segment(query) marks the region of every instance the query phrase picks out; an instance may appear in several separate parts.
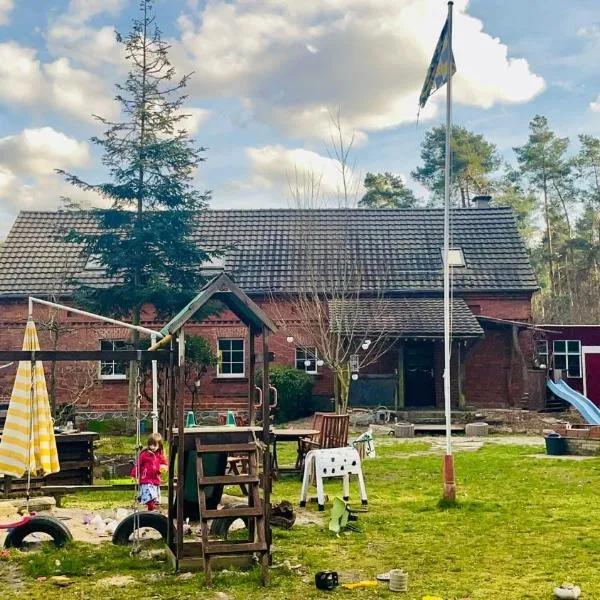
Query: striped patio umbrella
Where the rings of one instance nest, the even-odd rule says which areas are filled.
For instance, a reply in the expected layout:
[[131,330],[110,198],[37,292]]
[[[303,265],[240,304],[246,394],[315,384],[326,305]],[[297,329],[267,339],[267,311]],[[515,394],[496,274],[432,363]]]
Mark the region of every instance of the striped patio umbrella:
[[[27,470],[33,475],[41,474],[47,475],[60,470],[45,378],[42,362],[36,361],[32,372],[32,361],[20,361],[17,372],[0,443],[0,474],[21,477]],[[40,350],[39,343],[34,322],[31,318],[27,323],[23,345],[23,351]]]

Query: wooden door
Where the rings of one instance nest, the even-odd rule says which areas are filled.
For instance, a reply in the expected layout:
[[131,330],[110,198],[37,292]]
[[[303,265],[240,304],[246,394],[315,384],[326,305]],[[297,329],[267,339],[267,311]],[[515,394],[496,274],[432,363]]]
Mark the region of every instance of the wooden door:
[[428,407],[435,406],[434,351],[434,342],[415,341],[417,342],[406,342],[404,350],[405,407]]

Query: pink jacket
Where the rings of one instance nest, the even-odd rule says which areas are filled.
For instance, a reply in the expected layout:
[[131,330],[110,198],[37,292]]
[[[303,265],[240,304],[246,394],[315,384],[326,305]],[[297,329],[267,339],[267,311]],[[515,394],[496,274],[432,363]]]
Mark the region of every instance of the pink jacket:
[[160,485],[160,469],[161,465],[167,465],[167,461],[163,453],[153,452],[147,449],[141,451],[137,464],[133,468],[131,472],[131,476],[137,479],[138,475],[138,469],[139,467],[140,479],[140,484],[149,484]]

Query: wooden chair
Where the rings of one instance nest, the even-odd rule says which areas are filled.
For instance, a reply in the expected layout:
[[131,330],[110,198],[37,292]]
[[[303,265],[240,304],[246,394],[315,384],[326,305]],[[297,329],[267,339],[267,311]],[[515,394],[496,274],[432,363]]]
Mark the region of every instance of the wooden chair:
[[[243,426],[248,425],[248,424],[247,420],[240,415],[236,413],[235,414],[235,420],[236,426],[240,427]],[[220,413],[218,414],[219,424],[221,425],[225,425],[227,420],[227,413]]]
[[298,455],[296,468],[302,469],[304,465],[304,460],[306,455],[309,451],[317,449],[340,448],[348,445],[349,414],[343,414],[316,412],[314,415],[312,429],[319,431],[310,438],[300,438],[298,446]]
[[[248,456],[239,456],[235,455],[233,456],[229,456],[227,460],[226,475],[242,475],[248,473]],[[246,425],[249,423],[240,415],[235,412],[235,418],[236,426],[241,427]],[[225,425],[227,420],[227,413],[218,413],[219,425]],[[239,484],[240,489],[245,496],[249,495],[245,484]]]

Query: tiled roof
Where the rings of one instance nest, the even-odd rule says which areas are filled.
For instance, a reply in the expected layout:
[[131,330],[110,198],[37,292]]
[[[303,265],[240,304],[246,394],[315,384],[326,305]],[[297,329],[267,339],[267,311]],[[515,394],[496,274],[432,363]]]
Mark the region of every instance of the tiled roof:
[[[380,299],[370,300],[363,299],[358,302],[350,302],[330,301],[329,308],[331,317],[330,321],[333,325],[355,333],[400,335],[404,337],[421,337],[442,338],[444,333],[443,298],[413,298]],[[452,326],[452,337],[480,337],[485,333],[463,299],[454,299],[451,304]]]
[[[273,209],[269,210],[210,210],[198,216],[196,230],[197,242],[207,249],[225,249],[225,268],[246,293],[290,292],[310,286],[309,282],[317,275],[324,287],[331,286],[344,262],[360,265],[361,286],[365,291],[384,290],[398,294],[414,292],[442,292],[442,257],[443,211],[436,209],[407,209],[297,210]],[[0,296],[49,293],[59,287],[62,292],[70,291],[64,282],[73,276],[94,285],[105,283],[101,271],[85,270],[86,259],[76,245],[62,241],[63,232],[72,228],[94,228],[90,214],[61,212],[21,212],[0,250]],[[523,245],[516,228],[512,210],[506,208],[458,209],[452,211],[453,246],[461,246],[467,266],[454,269],[454,288],[456,292],[534,291],[537,284]]]

